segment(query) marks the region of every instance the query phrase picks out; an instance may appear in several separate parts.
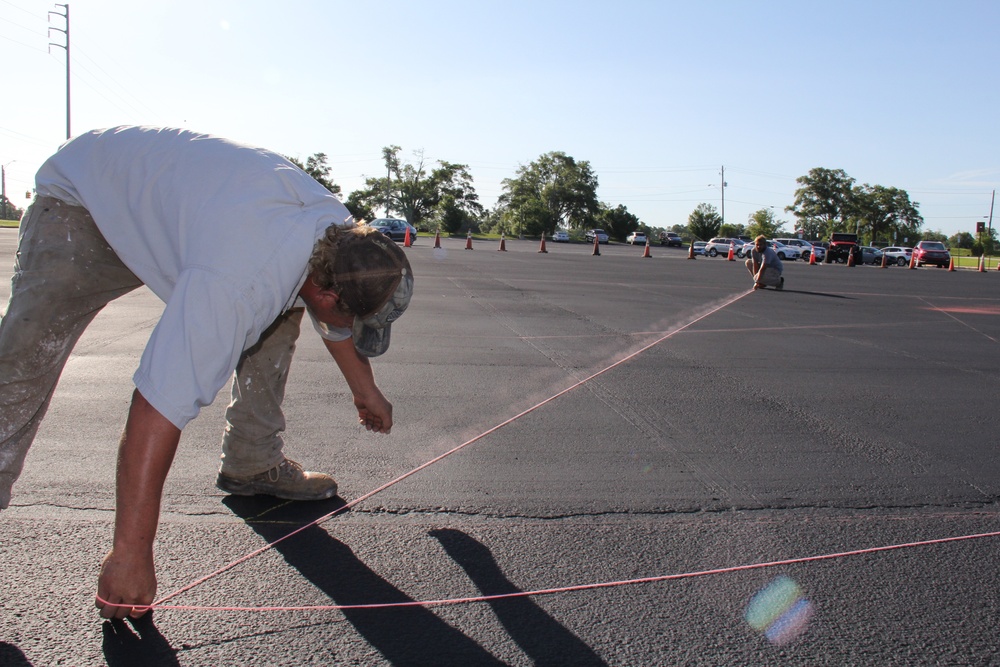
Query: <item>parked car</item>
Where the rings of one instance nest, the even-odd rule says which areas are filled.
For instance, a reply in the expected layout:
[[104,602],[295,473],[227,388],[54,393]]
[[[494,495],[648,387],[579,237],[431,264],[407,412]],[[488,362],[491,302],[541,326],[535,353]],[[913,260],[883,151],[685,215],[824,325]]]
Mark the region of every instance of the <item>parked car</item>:
[[881,264],[883,253],[881,249],[867,246],[862,246],[862,256],[864,264]]
[[942,242],[936,241],[921,241],[914,247],[912,255],[917,267],[927,264],[933,264],[941,268],[947,268],[950,263],[951,257],[949,252]]
[[694,255],[706,255],[705,248],[707,243],[703,241],[696,241],[692,243]]
[[595,236],[599,244],[606,244],[610,241],[608,235],[601,229],[591,229],[586,231],[585,236],[585,240],[591,243],[595,242]]
[[681,236],[677,233],[673,232],[664,232],[660,234],[660,244],[665,246],[682,247],[683,243]]
[[554,233],[552,239],[555,242],[569,242],[569,233],[563,230],[559,230]]
[[912,252],[912,248],[906,247],[897,247],[896,246],[884,248],[882,251],[886,259],[887,264],[896,264],[900,266],[906,266],[910,261]]
[[401,243],[405,241],[406,229],[410,229],[411,242],[415,241],[417,236],[417,230],[405,220],[400,219],[380,218],[371,221],[369,225],[389,237],[394,241]]
[[825,248],[821,246],[815,246],[810,242],[802,239],[794,238],[779,238],[774,240],[785,245],[795,247],[799,249],[801,254],[801,259],[808,261],[813,254],[815,254],[816,261],[821,261],[825,258],[826,252]]
[[769,240],[768,243],[782,261],[787,260],[795,261],[801,257],[801,251],[798,247],[786,245],[776,240]]
[[[793,261],[801,258],[801,253],[797,247],[787,246],[775,240],[767,240],[766,243],[777,255],[780,260],[789,260]],[[736,252],[737,256],[741,258],[749,256],[754,247],[754,243],[748,243],[743,246]]]
[[629,234],[627,238],[627,242],[632,245],[637,244],[646,244],[647,240],[646,235],[642,232],[636,231]]
[[728,256],[729,249],[732,246],[737,255],[742,256],[742,251],[744,244],[742,240],[734,238],[724,237],[714,237],[705,245],[705,254],[710,257],[714,257],[721,253]]

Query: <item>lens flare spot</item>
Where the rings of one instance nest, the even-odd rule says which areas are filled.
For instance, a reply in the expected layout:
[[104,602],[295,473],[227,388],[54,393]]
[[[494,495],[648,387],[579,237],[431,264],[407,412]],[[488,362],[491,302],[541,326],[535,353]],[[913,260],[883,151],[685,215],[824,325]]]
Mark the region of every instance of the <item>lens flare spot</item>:
[[747,607],[744,618],[755,631],[762,632],[769,641],[779,646],[795,640],[805,632],[814,610],[810,601],[804,597],[801,589],[795,581],[784,575],[776,578],[754,595]]

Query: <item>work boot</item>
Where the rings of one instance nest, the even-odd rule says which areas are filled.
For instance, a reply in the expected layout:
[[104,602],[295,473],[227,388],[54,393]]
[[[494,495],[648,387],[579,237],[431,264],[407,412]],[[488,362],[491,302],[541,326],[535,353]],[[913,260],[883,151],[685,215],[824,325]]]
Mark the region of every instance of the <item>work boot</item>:
[[782,276],[779,283],[776,287],[777,290],[783,290],[784,280],[783,276]]
[[300,464],[285,458],[281,463],[267,471],[248,478],[238,478],[219,472],[215,486],[228,493],[241,496],[268,495],[289,500],[322,500],[334,497],[337,492],[337,483],[333,478],[323,473],[304,471]]

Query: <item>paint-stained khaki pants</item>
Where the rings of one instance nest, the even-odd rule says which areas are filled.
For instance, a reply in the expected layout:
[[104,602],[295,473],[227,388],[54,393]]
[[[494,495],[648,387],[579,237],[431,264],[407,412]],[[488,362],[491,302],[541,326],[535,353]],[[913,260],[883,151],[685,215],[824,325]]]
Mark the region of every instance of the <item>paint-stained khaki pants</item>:
[[[44,416],[59,377],[73,347],[89,323],[106,304],[143,284],[112,251],[87,210],[47,197],[38,197],[23,216],[7,313],[0,317],[0,510],[10,505],[12,484],[21,473],[29,447]],[[228,423],[223,440],[223,470],[238,477],[264,472],[283,460],[281,433],[285,424],[281,408],[285,382],[302,315],[301,308],[284,313],[251,349],[244,353],[234,379],[233,400],[227,412]]]

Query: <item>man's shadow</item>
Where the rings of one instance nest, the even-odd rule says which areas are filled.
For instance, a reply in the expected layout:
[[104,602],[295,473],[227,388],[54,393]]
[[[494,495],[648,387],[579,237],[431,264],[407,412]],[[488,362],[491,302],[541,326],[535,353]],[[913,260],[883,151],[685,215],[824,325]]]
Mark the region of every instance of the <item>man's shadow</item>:
[[33,667],[24,654],[18,647],[13,644],[8,643],[4,641],[0,641],[0,664],[9,667]]
[[103,621],[102,627],[104,656],[109,667],[175,667],[180,665],[177,656],[177,650],[172,647],[155,626],[152,611],[137,619]]
[[[345,617],[367,641],[393,665],[500,665],[504,664],[477,643],[422,606],[400,608],[343,610]],[[319,526],[313,526],[274,546],[286,561],[338,605],[413,602],[411,598],[377,574],[357,558],[348,546],[333,538]],[[274,498],[229,496],[222,501],[266,541],[271,542],[289,533],[288,522],[304,525],[343,506],[343,501],[338,498],[327,501],[287,504],[268,514],[268,523],[253,520],[274,505]],[[285,525],[274,525],[277,518]]]
[[[559,623],[528,597],[512,597],[489,602],[492,609],[510,636],[531,659],[535,665],[572,665],[576,667],[601,666],[607,665],[592,649],[570,631]],[[432,530],[429,534],[440,542],[445,551],[466,573],[483,595],[499,595],[521,592],[504,574],[487,547],[461,531],[450,529]]]

